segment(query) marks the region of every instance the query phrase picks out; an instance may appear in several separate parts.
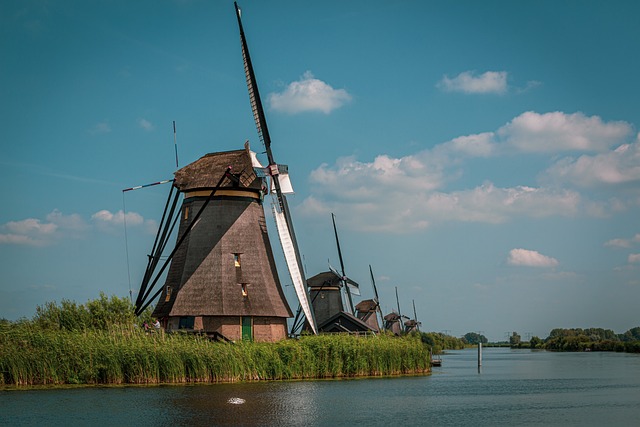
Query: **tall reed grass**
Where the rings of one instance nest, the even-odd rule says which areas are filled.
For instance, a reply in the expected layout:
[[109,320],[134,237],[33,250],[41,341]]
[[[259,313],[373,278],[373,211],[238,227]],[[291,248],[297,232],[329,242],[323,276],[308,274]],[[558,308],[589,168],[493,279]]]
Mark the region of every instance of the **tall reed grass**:
[[428,349],[421,341],[419,336],[396,337],[385,335],[358,337],[341,335],[304,336],[300,338],[271,343],[240,342],[236,343],[216,343],[197,336],[154,334],[150,335],[135,327],[114,327],[107,330],[91,330],[75,331],[42,329],[28,323],[23,325],[13,324],[0,328],[0,385],[11,386],[59,384],[138,384],[216,382],[326,378],[411,374],[428,372],[430,365]]

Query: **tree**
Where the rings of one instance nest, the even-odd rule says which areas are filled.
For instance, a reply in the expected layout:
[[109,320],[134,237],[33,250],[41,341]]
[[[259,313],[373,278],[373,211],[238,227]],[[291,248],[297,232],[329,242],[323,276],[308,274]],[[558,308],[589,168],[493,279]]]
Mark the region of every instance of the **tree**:
[[542,341],[539,337],[535,336],[532,336],[530,340],[530,348],[532,348],[532,349],[541,347],[543,342]]
[[488,342],[487,338],[483,335],[474,332],[470,332],[466,334],[465,334],[463,338],[468,344],[475,345],[481,342],[484,343],[488,343]]
[[521,341],[521,337],[517,332],[513,332],[509,339],[510,345],[513,346],[517,346],[519,345]]

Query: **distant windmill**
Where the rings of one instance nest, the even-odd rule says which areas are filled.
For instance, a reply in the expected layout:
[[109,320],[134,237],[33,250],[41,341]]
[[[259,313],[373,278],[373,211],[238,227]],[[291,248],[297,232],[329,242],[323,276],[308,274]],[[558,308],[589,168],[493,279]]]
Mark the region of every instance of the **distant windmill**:
[[[340,264],[341,274],[329,264],[329,271],[322,272],[308,279],[308,283],[314,312],[319,329],[324,332],[363,332],[378,331],[377,321],[373,324],[358,315],[359,311],[354,315],[354,309],[351,294],[360,295],[358,283],[346,276],[344,263],[336,226],[335,215],[332,214],[332,220]],[[359,303],[356,310],[363,307]],[[374,311],[376,304],[372,304]],[[375,322],[375,310],[373,319]]]
[[399,335],[404,332],[403,322],[403,318],[408,319],[408,317],[402,315],[400,309],[397,285],[395,289],[397,305],[397,312],[393,311],[385,316],[384,317],[385,324],[384,325],[385,329],[386,329],[397,335]]
[[[371,265],[369,265],[372,285],[374,293],[374,299],[368,299],[362,301],[356,305],[356,316],[366,323],[376,331],[381,331],[381,325],[384,325],[384,321],[380,307],[378,294],[374,276],[373,274]],[[378,314],[380,317],[380,321],[378,321]]]
[[413,319],[410,319],[405,322],[405,330],[407,333],[415,331],[418,332],[420,331],[421,322],[417,321],[417,317],[415,305],[415,300],[412,300],[413,305],[414,317]]

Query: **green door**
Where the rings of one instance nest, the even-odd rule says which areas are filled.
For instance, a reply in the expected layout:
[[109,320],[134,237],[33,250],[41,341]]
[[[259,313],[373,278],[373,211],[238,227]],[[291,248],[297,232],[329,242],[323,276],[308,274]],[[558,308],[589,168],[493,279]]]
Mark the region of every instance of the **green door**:
[[242,317],[242,340],[245,341],[251,341],[252,339],[252,318],[250,317]]

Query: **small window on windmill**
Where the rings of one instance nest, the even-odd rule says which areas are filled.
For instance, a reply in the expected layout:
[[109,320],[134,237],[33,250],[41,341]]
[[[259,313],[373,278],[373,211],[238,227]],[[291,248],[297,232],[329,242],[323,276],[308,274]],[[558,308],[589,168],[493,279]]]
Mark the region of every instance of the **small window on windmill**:
[[247,286],[249,285],[246,283],[242,283],[240,284],[241,286],[242,296],[245,297],[249,296],[248,295]]
[[234,264],[236,268],[240,268],[241,266],[241,254],[239,253],[235,253],[233,254],[234,258]]
[[184,213],[184,220],[187,220],[189,216],[189,206],[185,206]]
[[172,287],[171,286],[167,286],[166,290],[166,294],[165,301],[166,302],[170,301],[172,291]]

